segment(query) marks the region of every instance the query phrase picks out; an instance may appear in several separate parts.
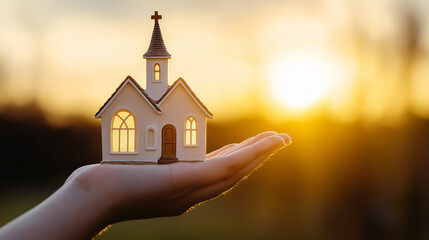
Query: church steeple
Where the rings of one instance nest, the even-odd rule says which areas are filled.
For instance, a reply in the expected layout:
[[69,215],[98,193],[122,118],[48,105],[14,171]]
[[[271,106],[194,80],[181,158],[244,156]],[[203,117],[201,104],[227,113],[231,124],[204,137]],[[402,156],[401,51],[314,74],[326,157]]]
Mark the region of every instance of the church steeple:
[[171,56],[168,52],[165,46],[162,36],[158,21],[160,19],[162,19],[162,15],[158,15],[158,11],[155,11],[155,15],[152,15],[151,18],[155,20],[155,22],[151,40],[150,45],[147,51],[143,56],[145,58],[171,58]]
[[146,77],[147,75],[146,86],[147,86],[146,91],[152,99],[156,100],[160,98],[165,92],[168,88],[168,61],[171,57],[166,48],[164,43],[158,21],[160,19],[162,19],[162,15],[158,15],[158,11],[155,11],[155,14],[150,17],[155,20],[155,22],[150,45],[147,51],[143,56],[144,59],[146,59]]

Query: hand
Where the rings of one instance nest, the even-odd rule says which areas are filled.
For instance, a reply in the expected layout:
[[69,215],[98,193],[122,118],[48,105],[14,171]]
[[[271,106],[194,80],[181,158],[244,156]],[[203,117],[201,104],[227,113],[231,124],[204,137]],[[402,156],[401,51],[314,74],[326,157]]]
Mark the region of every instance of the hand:
[[[43,219],[50,206],[57,204],[66,216],[61,216],[70,219],[60,231],[62,240],[66,236],[71,239],[78,237],[88,237],[109,224],[125,220],[179,215],[184,213],[192,206],[215,197],[230,189],[256,169],[266,159],[276,151],[291,143],[289,136],[285,134],[278,134],[274,132],[265,132],[246,140],[239,144],[229,144],[220,149],[208,154],[206,162],[190,163],[182,162],[164,165],[133,165],[99,164],[85,166],[78,169],[71,175],[62,188],[43,203],[45,210],[36,211],[36,215]],[[78,216],[74,216],[75,211],[66,212],[60,207],[79,210]],[[45,226],[44,228],[52,230],[52,226]],[[36,240],[34,233],[31,238]],[[37,228],[43,230],[44,226]],[[38,209],[44,207],[39,205]],[[18,219],[25,217],[28,213]],[[56,229],[62,227],[57,225]],[[57,237],[59,235],[48,235]]]

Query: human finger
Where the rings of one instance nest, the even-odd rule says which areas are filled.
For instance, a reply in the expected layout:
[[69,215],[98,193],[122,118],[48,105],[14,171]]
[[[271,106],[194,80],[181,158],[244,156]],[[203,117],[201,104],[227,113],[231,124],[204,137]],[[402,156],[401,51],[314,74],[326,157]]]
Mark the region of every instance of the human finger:
[[220,159],[213,159],[211,164],[204,166],[210,169],[206,175],[205,181],[202,181],[203,185],[189,194],[184,198],[184,201],[188,201],[188,204],[198,203],[198,202],[207,200],[213,198],[233,187],[241,180],[248,176],[253,171],[255,167],[251,168],[246,167],[249,165],[256,166],[260,164],[276,150],[282,148],[285,144],[283,138],[277,135],[269,137],[263,139],[254,145],[244,148],[237,152],[229,156],[220,157]]
[[257,142],[266,137],[272,136],[277,134],[276,132],[272,131],[268,131],[259,134],[254,137],[250,138],[235,146],[224,151],[220,154],[218,154],[218,156],[227,155],[239,150],[243,148],[251,145]]
[[211,160],[195,166],[195,174],[199,176],[200,180],[197,187],[206,187],[233,177],[247,164],[255,160],[261,156],[265,156],[265,153],[270,153],[279,147],[284,145],[284,139],[278,136],[272,136],[263,139],[255,144],[255,146],[249,147],[244,148],[238,151],[233,154],[225,156],[221,156],[215,157]]
[[[241,172],[237,174],[236,177],[238,181],[242,178],[248,175],[260,166],[261,166],[263,162],[283,148],[291,144],[292,142],[290,138],[287,134],[278,134],[277,136],[283,139],[283,140],[285,144],[282,146],[274,150],[275,151],[268,152],[261,158],[251,162],[245,166],[239,171]],[[260,148],[260,145],[255,144],[255,145],[249,147],[251,152],[252,151],[258,151],[258,149],[256,148]]]
[[239,143],[237,143],[229,144],[223,147],[216,152],[216,154],[211,156],[211,157],[223,155],[225,152],[231,149],[240,145],[241,145],[245,144],[255,138],[253,137],[251,137]]
[[218,155],[220,153],[228,149],[237,145],[237,143],[231,143],[233,144],[228,144],[212,152],[207,154],[206,157],[206,159],[209,159],[213,157]]
[[291,137],[287,134],[283,133],[279,133],[281,134],[278,134],[278,136],[282,137],[287,145],[291,144],[292,142]]
[[273,152],[277,151],[286,146],[286,143],[284,137],[277,134],[276,135],[268,136],[253,144],[242,148],[229,156],[229,161],[234,165],[235,165],[239,172],[244,172],[241,174],[236,174],[236,178],[241,178],[248,174],[253,169],[261,163],[259,160],[263,160],[269,156],[273,154]]

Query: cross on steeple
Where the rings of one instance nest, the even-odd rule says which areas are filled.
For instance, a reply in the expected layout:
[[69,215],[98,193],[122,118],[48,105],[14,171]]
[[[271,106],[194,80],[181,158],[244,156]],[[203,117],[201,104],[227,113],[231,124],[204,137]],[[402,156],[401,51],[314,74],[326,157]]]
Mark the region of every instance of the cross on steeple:
[[158,11],[155,11],[155,14],[150,17],[155,20],[155,25],[154,23],[152,35],[149,47],[145,54],[143,56],[145,59],[150,58],[161,58],[170,59],[171,57],[166,48],[163,40],[160,27],[158,23],[158,19],[162,19],[162,16],[158,14]]
[[162,19],[162,15],[158,15],[158,11],[155,11],[155,15],[151,15],[151,19],[154,19],[155,20],[155,24],[158,24],[158,20],[161,19]]

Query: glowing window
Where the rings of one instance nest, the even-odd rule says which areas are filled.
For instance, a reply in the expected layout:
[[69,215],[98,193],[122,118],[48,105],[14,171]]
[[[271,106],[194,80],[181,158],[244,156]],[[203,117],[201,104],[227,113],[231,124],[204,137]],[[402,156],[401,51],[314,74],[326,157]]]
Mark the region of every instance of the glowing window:
[[136,132],[135,123],[135,119],[133,115],[128,111],[124,110],[120,110],[113,116],[112,123],[112,133],[111,138],[112,148],[112,152],[135,152]]
[[185,122],[185,145],[191,146],[196,145],[197,145],[197,123],[195,118],[191,116],[187,118]]
[[160,80],[160,66],[157,62],[154,66],[154,79],[156,80]]

